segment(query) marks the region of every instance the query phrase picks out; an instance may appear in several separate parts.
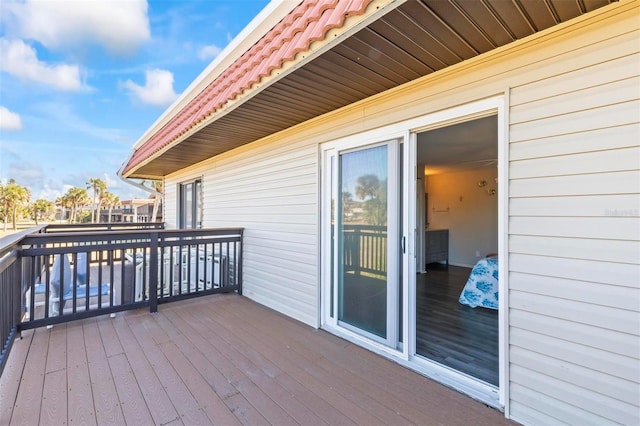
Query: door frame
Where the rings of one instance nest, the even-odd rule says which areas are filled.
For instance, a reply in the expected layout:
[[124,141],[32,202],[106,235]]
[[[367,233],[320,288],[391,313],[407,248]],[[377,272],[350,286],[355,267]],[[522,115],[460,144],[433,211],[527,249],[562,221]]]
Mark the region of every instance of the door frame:
[[[322,327],[337,333],[343,333],[351,339],[370,342],[388,351],[395,351],[400,337],[397,332],[398,326],[397,312],[399,304],[397,294],[399,287],[403,285],[398,276],[392,273],[403,260],[398,255],[402,230],[395,225],[399,232],[394,235],[391,231],[387,233],[387,328],[386,339],[340,321],[337,309],[339,292],[338,283],[339,268],[332,269],[331,260],[338,257],[339,252],[337,243],[333,248],[331,243],[322,244],[321,264],[323,269],[322,277],[330,277],[324,280],[321,296],[322,304],[320,308]],[[388,195],[387,218],[388,227],[392,223],[398,224],[400,219],[398,214],[400,194],[391,191],[399,186],[400,172],[398,168],[400,145],[404,142],[402,134],[389,137],[370,139],[339,140],[322,146],[322,153],[324,186],[331,186],[330,191],[322,191],[322,213],[321,238],[331,241],[331,221],[332,197],[337,196],[338,158],[341,153],[348,153],[381,146],[387,146]],[[331,316],[331,305],[335,308]],[[331,282],[334,286],[332,293]]]
[[[417,149],[417,134],[432,129],[439,128],[485,116],[496,115],[498,123],[498,253],[500,258],[499,267],[499,291],[502,296],[508,294],[508,147],[507,139],[508,123],[507,112],[508,92],[491,97],[474,101],[450,108],[409,119],[379,128],[369,130],[325,143],[320,146],[321,177],[320,190],[320,258],[320,319],[321,327],[352,342],[396,361],[414,370],[497,408],[507,408],[508,396],[508,297],[499,297],[498,327],[499,337],[499,384],[497,388],[416,355],[416,317],[416,235],[418,231],[416,227]],[[330,169],[327,163],[327,152],[338,147],[367,145],[368,141],[382,141],[398,138],[404,143],[403,155],[404,173],[401,177],[403,190],[402,209],[404,217],[402,221],[402,235],[406,240],[406,249],[402,259],[403,280],[400,284],[402,288],[402,346],[398,349],[393,349],[338,326],[330,321],[329,310],[331,301],[328,296],[330,282],[327,278],[331,271],[330,240],[331,225],[330,220],[331,192],[324,189],[329,181]]]

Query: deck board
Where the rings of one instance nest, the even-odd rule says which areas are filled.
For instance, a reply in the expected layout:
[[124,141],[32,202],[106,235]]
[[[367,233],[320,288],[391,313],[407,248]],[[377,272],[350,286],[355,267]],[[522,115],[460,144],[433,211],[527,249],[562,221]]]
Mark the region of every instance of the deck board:
[[[40,419],[41,404],[43,395],[46,362],[49,340],[49,333],[34,333],[26,358],[26,363],[29,367],[22,375],[17,395],[13,414],[11,418],[11,422],[17,424],[31,425],[39,423]],[[4,369],[10,368],[8,363]]]
[[135,373],[137,384],[145,400],[151,415],[156,423],[160,424],[164,424],[180,417],[158,377],[158,373],[154,367],[147,358],[141,346],[129,324],[124,318],[117,318],[113,321],[114,327],[122,345],[125,349],[125,354],[129,364]]
[[237,295],[216,295],[162,305],[158,313],[150,314],[144,309],[119,314],[114,318],[106,316],[25,332],[25,339],[16,342],[1,380],[0,424],[70,424],[74,423],[121,424],[243,424],[247,425],[290,424],[336,425],[407,424],[510,424],[501,413],[333,335],[309,327]]
[[43,397],[40,415],[40,422],[44,424],[49,424],[53,425],[60,424],[64,424],[67,420],[67,407],[66,388],[67,384],[66,371],[61,369],[46,374],[44,382],[43,393]]
[[[14,412],[16,400],[22,378],[23,368],[20,368],[23,364],[27,356],[34,333],[33,329],[22,333],[22,338],[15,341],[11,351],[5,368],[3,373],[0,377],[0,425],[6,425],[10,423],[11,417]],[[14,365],[19,367],[13,368],[9,367]]]
[[97,423],[101,425],[107,424],[111,424],[115,425],[124,423],[124,418],[111,372],[103,343],[98,325],[95,321],[87,320],[83,324],[89,371],[90,372],[91,384]]
[[67,383],[67,407],[69,423],[76,424],[97,424],[94,407],[93,396],[87,358],[87,353],[84,338],[83,321],[77,321],[67,326],[67,367],[66,371]]

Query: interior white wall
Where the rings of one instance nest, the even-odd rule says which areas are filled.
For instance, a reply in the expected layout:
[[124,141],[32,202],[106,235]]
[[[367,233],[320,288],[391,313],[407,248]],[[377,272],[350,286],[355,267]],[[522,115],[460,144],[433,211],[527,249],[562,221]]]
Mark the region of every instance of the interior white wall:
[[[497,168],[493,166],[479,169],[433,175],[428,176],[426,187],[426,191],[428,195],[428,214],[429,222],[428,229],[449,229],[449,264],[471,267],[482,257],[489,253],[498,253],[498,225]],[[489,195],[487,191],[496,190],[496,195]],[[477,186],[480,181],[486,182],[486,186]]]

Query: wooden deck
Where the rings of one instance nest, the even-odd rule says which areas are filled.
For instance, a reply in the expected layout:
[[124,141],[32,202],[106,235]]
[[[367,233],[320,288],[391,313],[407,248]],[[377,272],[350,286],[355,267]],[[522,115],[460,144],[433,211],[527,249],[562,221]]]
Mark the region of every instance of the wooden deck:
[[116,424],[144,425],[149,424],[248,424],[252,425],[393,424],[499,425],[509,423],[499,412],[328,333],[308,327],[240,296],[234,294],[210,296],[163,305],[155,315],[143,309],[119,314],[114,318],[106,316],[28,331],[15,343],[0,383],[0,425]]

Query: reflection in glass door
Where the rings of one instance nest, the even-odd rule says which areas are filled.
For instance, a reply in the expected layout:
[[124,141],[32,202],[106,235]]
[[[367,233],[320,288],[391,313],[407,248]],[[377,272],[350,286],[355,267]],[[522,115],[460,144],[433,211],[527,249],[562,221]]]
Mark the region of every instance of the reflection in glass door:
[[387,143],[362,149],[340,152],[337,156],[337,176],[336,195],[334,200],[335,212],[333,224],[335,243],[334,260],[336,275],[336,291],[337,321],[339,325],[391,346],[396,347],[398,338],[398,243],[399,239],[398,212],[398,141],[392,141]]

